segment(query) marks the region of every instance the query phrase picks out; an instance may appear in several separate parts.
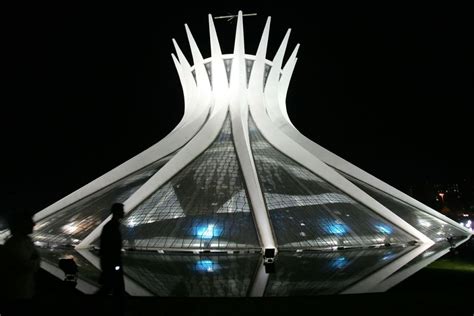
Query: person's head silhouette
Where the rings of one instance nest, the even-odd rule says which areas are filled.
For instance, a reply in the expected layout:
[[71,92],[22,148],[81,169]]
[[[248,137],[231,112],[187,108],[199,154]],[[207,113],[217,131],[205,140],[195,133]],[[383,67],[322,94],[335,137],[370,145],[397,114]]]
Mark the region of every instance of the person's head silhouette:
[[111,208],[112,219],[119,221],[124,217],[124,205],[121,203],[114,203]]
[[30,214],[28,214],[25,212],[16,212],[9,215],[8,224],[10,231],[13,236],[25,236],[30,234],[33,232],[34,222]]

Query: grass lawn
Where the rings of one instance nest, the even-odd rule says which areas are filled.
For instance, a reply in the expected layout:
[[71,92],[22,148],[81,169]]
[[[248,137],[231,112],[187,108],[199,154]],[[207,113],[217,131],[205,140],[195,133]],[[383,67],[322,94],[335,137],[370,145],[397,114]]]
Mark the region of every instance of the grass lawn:
[[445,259],[444,258],[436,261],[425,268],[430,269],[436,269],[447,270],[463,272],[467,272],[474,273],[474,262],[470,262],[465,260],[453,258],[449,258]]

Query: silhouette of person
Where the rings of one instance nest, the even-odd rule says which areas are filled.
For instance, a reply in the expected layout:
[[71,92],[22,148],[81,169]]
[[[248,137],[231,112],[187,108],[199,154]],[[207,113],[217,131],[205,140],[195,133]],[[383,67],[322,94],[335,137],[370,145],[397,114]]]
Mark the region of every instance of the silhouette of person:
[[12,214],[7,219],[11,235],[2,248],[2,258],[0,275],[1,283],[0,297],[7,300],[31,300],[35,293],[35,278],[40,266],[40,256],[29,236],[33,231],[34,223],[30,215],[23,212]]
[[125,294],[121,254],[122,248],[122,240],[120,228],[121,219],[123,218],[124,214],[123,204],[119,203],[114,203],[111,208],[112,219],[103,227],[100,239],[100,263],[102,271],[101,278],[101,288],[97,294],[102,295],[107,295],[111,294],[115,296],[121,296]]

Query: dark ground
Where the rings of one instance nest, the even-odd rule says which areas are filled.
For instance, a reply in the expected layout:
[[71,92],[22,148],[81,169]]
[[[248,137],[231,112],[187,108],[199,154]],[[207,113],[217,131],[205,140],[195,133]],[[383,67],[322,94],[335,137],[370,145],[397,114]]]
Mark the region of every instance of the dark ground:
[[[336,315],[459,315],[472,315],[474,309],[472,303],[472,293],[456,289],[452,282],[444,283],[450,276],[446,276],[439,284],[445,284],[446,288],[442,290],[428,289],[423,289],[418,292],[413,290],[390,293],[363,294],[307,297],[249,298],[154,298],[132,297],[128,298],[123,302],[117,302],[110,299],[106,300],[87,295],[77,295],[65,297],[59,292],[56,297],[52,293],[43,299],[37,298],[27,315],[33,314],[48,315],[148,315],[276,315],[315,315],[319,314]],[[123,312],[118,311],[119,304],[124,304]],[[17,315],[17,313],[3,313],[0,315]],[[18,312],[18,306],[14,310]]]

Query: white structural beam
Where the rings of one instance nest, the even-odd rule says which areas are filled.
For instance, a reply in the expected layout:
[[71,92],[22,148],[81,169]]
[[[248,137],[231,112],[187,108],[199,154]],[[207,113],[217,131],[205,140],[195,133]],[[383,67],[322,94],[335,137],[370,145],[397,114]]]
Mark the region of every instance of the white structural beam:
[[278,107],[274,104],[269,105],[270,110],[269,115],[276,127],[297,143],[306,149],[325,163],[390,195],[410,205],[453,225],[464,231],[468,234],[473,234],[469,230],[451,219],[400,191],[368,173],[312,141],[300,133],[294,126],[288,116],[286,108],[286,96],[290,80],[297,60],[296,55],[298,45],[285,66],[278,88]]
[[252,69],[248,83],[248,93],[251,98],[256,97],[260,97],[264,90],[264,75],[266,60],[266,54],[268,45],[270,28],[271,18],[272,17],[268,17],[263,31],[257,51],[255,56],[255,60]]
[[281,69],[286,49],[291,31],[289,28],[282,42],[277,51],[273,60],[273,65],[269,73],[267,81],[265,88],[265,101],[266,111],[271,118],[277,113],[279,113],[278,100],[279,81],[280,79]]
[[227,107],[229,102],[229,84],[222,54],[219,42],[213,21],[213,17],[209,14],[208,18],[209,24],[210,39],[211,51],[211,72],[212,92],[214,100],[214,107]]
[[284,133],[292,138],[296,142],[305,148],[313,154],[332,167],[341,171],[400,200],[431,215],[460,229],[469,234],[473,233],[458,223],[409,196],[375,177],[336,155],[324,148],[308,139],[291,126],[283,124],[279,126]]
[[[384,292],[407,278],[428,265],[446,254],[451,250],[447,247],[446,249],[439,251],[416,263],[407,268],[396,272],[387,278],[382,281],[372,289],[372,292]],[[404,266],[399,266],[402,268]]]
[[266,287],[268,283],[269,276],[270,276],[268,272],[267,274],[266,268],[263,262],[263,260],[260,260],[258,268],[256,273],[253,279],[249,293],[250,298],[251,297],[263,297],[265,292]]
[[185,28],[192,55],[196,77],[197,87],[198,91],[197,102],[197,106],[204,108],[209,108],[211,101],[212,92],[211,91],[211,87],[208,75],[204,64],[202,55],[197,45],[187,24],[185,24]]
[[[208,120],[199,131],[176,155],[163,167],[124,202],[124,210],[126,214],[160,187],[164,183],[177,173],[207,148],[217,136],[224,121],[228,109],[227,107],[213,108]],[[185,27],[192,53],[194,62],[194,69],[196,73],[198,92],[194,94],[194,89],[191,81],[192,75],[191,70],[181,50],[174,39],[173,42],[182,66],[182,77],[187,79],[184,88],[190,87],[190,91],[184,94],[194,96],[193,102],[198,110],[191,113],[198,113],[199,122],[207,118],[209,112],[213,101],[211,89],[209,81],[202,56],[187,25]],[[89,247],[92,242],[98,238],[104,225],[112,218],[110,216],[99,225],[85,238],[75,248],[80,249]],[[182,133],[174,133],[179,136]],[[224,102],[223,98],[218,100]]]
[[[276,244],[258,178],[250,144],[248,125],[248,103],[252,97],[247,101],[247,92],[246,88],[247,82],[243,28],[242,17],[242,12],[239,10],[234,51],[234,58],[232,64],[230,86],[231,96],[230,105],[232,121],[232,127],[234,142],[247,189],[261,246],[265,249],[271,248],[276,250]],[[259,48],[256,59],[254,63],[255,71],[262,73],[262,77],[250,81],[255,83],[249,87],[249,94],[257,94],[258,80],[263,81],[263,74],[266,47],[268,39],[268,32],[270,20],[268,20]],[[264,93],[262,88],[260,94]]]
[[[225,120],[227,112],[227,108],[223,108],[213,115],[209,120],[195,136],[178,152],[156,173],[124,202],[124,212],[126,214],[132,210],[174,176],[199,155],[209,147],[217,136]],[[99,237],[103,227],[110,219],[110,216],[93,230],[75,249],[88,248],[92,242]]]
[[[182,89],[184,102],[184,113],[182,118],[178,125],[173,129],[171,133],[173,133],[181,129],[182,126],[189,121],[192,114],[196,110],[194,106],[193,101],[197,92],[197,88],[193,79],[192,76],[189,79],[186,75],[186,66],[181,65],[177,57],[173,54],[171,54],[176,69],[179,77]],[[177,49],[180,49],[176,44]],[[191,67],[187,64],[188,68]],[[175,43],[174,39],[172,43]]]
[[218,135],[226,117],[227,112],[227,108],[222,108],[209,119],[209,120],[192,140],[185,146],[163,167],[130,197],[124,204],[126,213],[127,213],[141,202],[174,176],[193,160],[209,147]]
[[265,88],[265,92],[264,96],[260,102],[249,102],[251,113],[257,127],[266,139],[277,149],[327,181],[363,204],[373,211],[402,229],[422,242],[433,243],[430,239],[378,202],[324,163],[316,156],[294,141],[279,129],[274,124],[268,114],[269,111],[277,112],[279,108],[278,101],[278,79],[284,53],[288,40],[289,32],[287,32],[274,61]]
[[[397,284],[401,282],[415,273],[443,256],[451,251],[448,245],[445,250],[437,251],[409,267],[400,269],[396,272],[381,282],[375,287],[371,290],[374,292],[384,292],[392,287]],[[471,237],[468,237],[458,242],[455,246],[456,247],[463,243],[467,241]],[[425,253],[420,254],[423,256],[427,254],[430,251],[428,247]]]
[[180,79],[182,78],[181,84],[184,96],[185,96],[185,112],[181,121],[182,126],[179,126],[179,125],[172,131],[181,133],[182,127],[191,124],[195,121],[203,124],[209,113],[209,108],[205,106],[202,106],[202,101],[200,104],[200,96],[196,82],[192,74],[192,68],[183,53],[175,39],[172,40],[179,62],[181,73]]
[[279,128],[279,124],[280,114],[281,114],[283,120],[282,121],[293,126],[290,120],[287,112],[286,103],[286,99],[289,86],[292,75],[296,65],[297,59],[297,53],[301,44],[297,44],[288,60],[283,68],[281,77],[278,83],[278,99],[279,111],[273,111],[269,114],[271,118],[277,125]]
[[[207,95],[203,93],[198,97],[196,88],[189,64],[174,40],[173,40],[180,61],[179,66],[175,63],[178,71],[183,89],[186,89],[185,98],[185,112],[182,119],[178,125],[179,129],[176,128],[163,139],[153,146],[115,168],[41,211],[35,214],[34,219],[37,222],[46,217],[84,198],[157,161],[167,157],[186,144],[198,131],[204,123],[208,115],[208,111],[209,107],[202,106],[203,102],[202,99],[210,93],[206,90]],[[179,130],[179,134],[175,132]]]
[[299,163],[303,166],[350,196],[373,211],[397,226],[417,239],[421,242],[433,243],[430,239],[398,216],[393,213],[384,206],[353,184],[330,167],[309,152],[303,147],[296,143],[285,134],[276,128],[267,116],[264,108],[260,108],[251,104],[250,108],[253,117],[258,128],[265,138],[278,150]]
[[[288,156],[342,191],[348,194],[353,198],[373,211],[411,235],[421,242],[433,244],[431,240],[419,231],[360,189],[323,162],[315,155],[299,144],[294,141],[274,125],[274,124],[268,116],[266,109],[271,108],[277,108],[277,105],[270,105],[266,104],[266,108],[260,105],[262,104],[250,103],[250,110],[258,129],[269,142],[281,152]],[[266,89],[275,89],[268,85],[278,84],[278,82],[267,82]],[[264,101],[271,101],[275,99],[271,98]]]
[[[211,14],[208,16],[210,37],[211,57],[204,59],[189,28],[185,26],[193,61],[192,67],[174,39],[176,54],[172,56],[183,90],[185,108],[183,117],[176,128],[158,143],[90,183],[36,214],[34,220],[38,221],[96,192],[153,163],[161,161],[165,164],[145,183],[124,202],[126,214],[134,209],[176,175],[210,146],[218,135],[229,111],[231,119],[233,139],[238,159],[241,167],[259,238],[262,248],[278,248],[260,184],[250,143],[248,123],[250,112],[258,129],[271,145],[312,172],[412,236],[426,246],[433,244],[430,239],[343,176],[340,171],[397,198],[471,234],[467,229],[358,168],[303,136],[292,124],[286,109],[286,98],[291,77],[296,66],[298,44],[282,69],[286,49],[289,39],[290,29],[286,34],[272,62],[266,59],[270,25],[270,17],[266,22],[256,56],[245,54],[242,12],[238,12],[234,52],[223,56]],[[78,249],[89,247],[98,237],[109,217],[99,225],[78,245]],[[386,277],[398,265],[394,263],[376,275],[377,282]],[[232,59],[231,73],[228,81],[224,60],[228,58]],[[247,60],[254,60],[251,73],[247,81]],[[265,85],[264,74],[266,65],[272,66]],[[358,284],[358,289],[374,285],[373,281]],[[211,68],[209,73],[206,65]]]

